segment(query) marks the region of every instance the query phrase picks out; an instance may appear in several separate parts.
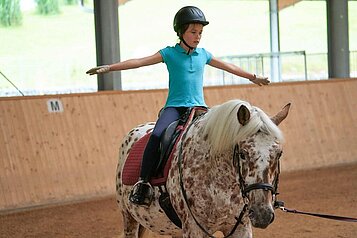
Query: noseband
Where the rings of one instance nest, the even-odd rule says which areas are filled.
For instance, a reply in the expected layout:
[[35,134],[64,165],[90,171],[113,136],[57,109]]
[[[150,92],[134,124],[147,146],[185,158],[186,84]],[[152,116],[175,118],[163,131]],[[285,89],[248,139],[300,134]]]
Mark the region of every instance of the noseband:
[[[265,191],[271,191],[273,198],[274,201],[277,194],[278,196],[278,191],[277,193],[279,180],[280,170],[280,161],[278,161],[278,171],[276,176],[273,182],[273,184],[265,183],[255,183],[248,185],[247,184],[244,179],[242,175],[241,160],[243,160],[244,156],[240,151],[238,144],[236,144],[234,148],[233,157],[233,163],[236,163],[238,174],[241,193],[243,198],[247,198],[250,191],[255,190],[261,189]],[[280,153],[279,158],[281,155]]]

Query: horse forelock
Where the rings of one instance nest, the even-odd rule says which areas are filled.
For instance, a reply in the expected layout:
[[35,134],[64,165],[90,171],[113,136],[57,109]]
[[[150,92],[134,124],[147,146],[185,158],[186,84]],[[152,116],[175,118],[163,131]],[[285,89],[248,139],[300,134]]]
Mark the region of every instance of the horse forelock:
[[270,118],[266,113],[259,108],[258,107],[254,107],[254,108],[257,112],[259,119],[262,123],[259,129],[261,131],[266,134],[271,135],[281,142],[281,144],[284,140],[284,138],[282,132],[279,128]]
[[[232,100],[222,104],[212,107],[205,116],[203,120],[205,122],[204,133],[207,137],[213,153],[220,153],[230,149],[237,143],[253,135],[259,131],[273,136],[280,141],[283,141],[283,136],[281,131],[260,108],[252,106],[247,102],[240,100]],[[238,109],[244,104],[249,110],[251,114],[249,122],[243,126],[238,122],[237,115]]]

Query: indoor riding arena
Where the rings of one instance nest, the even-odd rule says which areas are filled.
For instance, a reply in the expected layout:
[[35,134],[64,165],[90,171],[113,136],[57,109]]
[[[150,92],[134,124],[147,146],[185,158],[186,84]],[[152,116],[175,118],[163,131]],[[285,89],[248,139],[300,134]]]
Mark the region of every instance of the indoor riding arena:
[[[122,219],[115,200],[115,174],[119,145],[122,138],[130,129],[143,122],[156,119],[157,113],[164,102],[167,91],[163,90],[124,91],[116,91],[69,95],[16,97],[1,98],[0,103],[1,134],[0,187],[0,237],[119,237],[122,233]],[[285,137],[284,152],[282,158],[282,173],[279,185],[280,194],[279,199],[284,201],[287,208],[307,212],[357,218],[357,79],[329,79],[329,80],[286,83],[273,83],[263,88],[249,85],[205,87],[206,103],[211,106],[236,98],[243,99],[259,107],[271,116],[287,103],[292,105],[287,119],[280,125]],[[333,237],[357,237],[357,224],[355,223],[284,212],[277,209],[275,221],[265,230],[253,229],[254,237],[316,237],[320,238]],[[144,237],[159,237],[147,232]]]
[[[124,237],[123,220],[116,198],[116,172],[122,138],[133,128],[147,122],[155,122],[168,94],[165,64],[146,72],[147,67],[138,73],[113,72],[91,76],[85,74],[87,68],[99,66],[109,71],[109,64],[151,51],[154,46],[179,42],[173,29],[171,10],[176,12],[184,4],[194,4],[198,1],[154,1],[158,7],[146,0],[97,0],[79,1],[61,0],[60,2],[73,2],[72,6],[63,6],[57,17],[65,19],[69,27],[53,15],[40,17],[35,11],[24,14],[23,25],[0,29],[0,79],[6,79],[16,94],[2,96],[4,81],[0,83],[0,238],[107,238]],[[201,42],[216,50],[221,50],[214,61],[204,60],[213,66],[230,68],[217,59],[227,60],[249,71],[248,77],[253,83],[220,71],[204,71],[213,81],[204,85],[205,101],[209,108],[234,99],[242,99],[261,109],[271,117],[281,111],[278,124],[284,135],[283,151],[280,164],[271,162],[274,153],[280,156],[280,148],[275,140],[278,136],[264,135],[274,141],[261,147],[274,144],[276,151],[266,153],[270,163],[259,159],[255,160],[270,165],[269,173],[277,175],[277,167],[281,169],[280,176],[270,184],[261,181],[242,180],[241,164],[251,162],[232,149],[233,158],[238,158],[238,167],[237,184],[232,171],[232,183],[222,182],[242,193],[232,195],[229,203],[238,206],[235,202],[255,188],[271,198],[278,180],[278,201],[284,201],[284,207],[276,208],[274,216],[268,199],[270,220],[275,219],[266,229],[253,228],[253,238],[357,238],[357,40],[357,16],[351,17],[349,30],[347,15],[349,2],[356,14],[357,0],[325,0],[321,1],[283,0],[245,1],[253,5],[247,11],[230,6],[238,1],[202,1],[201,5],[207,4],[207,16],[211,15],[205,34],[213,36],[211,42]],[[324,7],[295,7],[297,18],[291,17],[291,12],[281,10],[304,2],[322,3]],[[26,86],[38,86],[41,93],[26,94],[34,88],[25,88],[25,95],[9,80],[17,78]],[[252,110],[245,108],[242,116],[237,115],[240,125],[247,125]],[[306,48],[296,50],[295,45],[303,47],[306,40],[312,40],[312,53]],[[152,238],[163,237],[144,229],[141,237]],[[195,47],[181,52],[192,60]],[[19,29],[37,38],[17,36]],[[2,2],[16,3],[20,1],[0,1],[0,24],[3,12]],[[253,84],[259,78],[268,84],[261,87]],[[305,11],[313,14],[309,21],[300,15]],[[122,4],[120,22],[128,24],[119,26],[118,4]],[[224,207],[214,206],[204,198],[202,203],[218,209]],[[242,216],[240,221],[252,222],[251,216]],[[219,238],[225,237],[219,229],[213,236]],[[236,28],[227,31],[223,38],[223,30],[231,25]],[[219,224],[226,223],[228,215],[222,216]],[[157,25],[166,21],[165,14],[170,16],[167,25]],[[140,78],[144,84],[124,77]],[[182,194],[188,206],[184,191],[177,189],[177,194]],[[316,29],[306,30],[311,24],[319,25]],[[155,44],[149,45],[149,37],[155,37]],[[290,110],[280,110],[290,102]],[[284,67],[286,62],[291,63],[293,69]],[[295,31],[304,36],[300,39],[294,35]],[[252,59],[256,60],[248,66],[244,63]],[[41,91],[44,86],[55,91]],[[250,163],[249,174],[256,167]],[[156,69],[164,69],[164,77]],[[58,91],[67,87],[74,91]],[[158,58],[146,57],[158,63]],[[162,80],[166,87],[157,86]],[[129,88],[133,86],[149,86],[142,88]],[[226,3],[226,11],[219,7]],[[46,1],[32,0],[33,4]],[[71,58],[68,53],[82,58]],[[324,12],[318,18],[316,11]],[[187,208],[181,203],[175,207]],[[188,173],[194,185],[192,173]],[[19,45],[9,46],[13,41]],[[131,34],[140,32],[140,37]],[[248,25],[249,20],[256,25]],[[65,34],[62,30],[72,30]],[[324,48],[320,52],[314,48]],[[180,26],[187,26],[191,21]],[[265,76],[272,82],[267,82]]]

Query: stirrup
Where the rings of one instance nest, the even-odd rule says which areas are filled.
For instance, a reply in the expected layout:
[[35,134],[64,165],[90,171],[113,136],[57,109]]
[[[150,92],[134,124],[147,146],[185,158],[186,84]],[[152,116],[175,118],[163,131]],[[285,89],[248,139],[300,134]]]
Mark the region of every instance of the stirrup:
[[154,197],[154,190],[151,184],[142,180],[139,180],[133,187],[130,193],[129,197],[129,201],[134,204],[141,206],[145,206],[149,207],[151,204]]

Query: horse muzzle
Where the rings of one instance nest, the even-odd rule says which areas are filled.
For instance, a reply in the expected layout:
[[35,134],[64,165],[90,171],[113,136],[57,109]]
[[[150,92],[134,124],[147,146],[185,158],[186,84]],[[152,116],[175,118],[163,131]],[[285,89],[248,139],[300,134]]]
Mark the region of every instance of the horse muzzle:
[[274,211],[271,206],[265,206],[257,205],[253,205],[249,210],[249,217],[253,226],[254,227],[264,229],[268,227],[274,220]]

